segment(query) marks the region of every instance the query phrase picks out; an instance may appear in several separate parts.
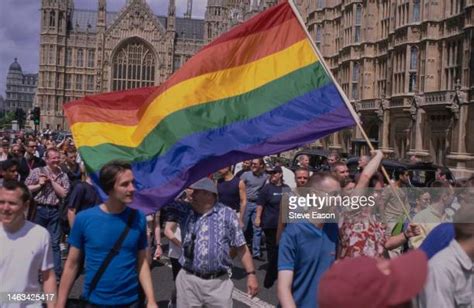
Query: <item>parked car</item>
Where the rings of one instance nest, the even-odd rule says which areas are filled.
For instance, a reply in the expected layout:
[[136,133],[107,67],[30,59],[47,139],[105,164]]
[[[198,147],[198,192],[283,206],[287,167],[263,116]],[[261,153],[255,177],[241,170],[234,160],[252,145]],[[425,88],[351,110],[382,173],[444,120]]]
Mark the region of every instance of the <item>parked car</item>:
[[[423,162],[419,162],[414,164],[401,162],[395,160],[383,159],[382,164],[391,178],[393,178],[394,172],[403,168],[405,168],[411,172],[411,184],[416,187],[426,187],[435,181],[436,175],[437,170],[444,167],[431,163]],[[355,156],[347,160],[347,165],[349,169],[350,176],[353,178],[358,171],[358,163],[359,157]],[[445,168],[447,172],[447,178],[451,183],[455,183],[455,177],[448,168]]]
[[67,138],[72,138],[72,134],[70,132],[64,131],[56,131],[58,132],[53,132],[51,135],[52,139],[56,141],[58,143],[62,141]]
[[310,161],[309,163],[309,167],[310,171],[316,171],[321,169],[321,166],[326,165],[327,159],[329,155],[331,152],[327,150],[319,149],[313,149],[311,150],[304,150],[297,152],[293,158],[289,167],[290,169],[295,170],[299,167],[299,157],[303,155],[307,155],[308,156]]

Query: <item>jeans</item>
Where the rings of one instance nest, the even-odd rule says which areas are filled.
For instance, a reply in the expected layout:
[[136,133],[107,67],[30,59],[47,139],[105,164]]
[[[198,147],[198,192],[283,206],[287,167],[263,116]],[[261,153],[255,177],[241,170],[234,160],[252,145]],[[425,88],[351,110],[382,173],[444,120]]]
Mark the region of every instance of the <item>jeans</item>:
[[62,269],[61,263],[60,244],[60,240],[61,234],[59,218],[59,207],[54,207],[38,205],[34,222],[39,225],[47,229],[50,235],[51,239],[51,243],[53,255],[54,267],[57,281],[61,278]]
[[247,233],[250,223],[253,229],[252,244],[252,254],[255,258],[261,256],[260,246],[261,242],[262,235],[262,231],[261,227],[256,227],[254,223],[256,216],[256,210],[257,206],[255,202],[247,202],[246,209],[243,218],[244,227],[244,231]]

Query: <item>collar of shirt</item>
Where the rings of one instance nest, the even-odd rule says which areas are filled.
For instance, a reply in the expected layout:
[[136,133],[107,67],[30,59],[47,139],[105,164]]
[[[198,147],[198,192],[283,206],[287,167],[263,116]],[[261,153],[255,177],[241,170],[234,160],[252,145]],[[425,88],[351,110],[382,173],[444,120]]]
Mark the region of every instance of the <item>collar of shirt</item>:
[[210,210],[203,214],[198,213],[192,209],[191,209],[189,218],[190,218],[188,223],[189,223],[191,228],[187,231],[193,232],[191,233],[196,234],[200,231],[197,229],[202,221],[208,217],[213,215],[213,214],[217,213],[220,205],[220,203],[216,202],[215,204]]
[[324,226],[323,224],[323,228],[320,228],[315,225],[309,221],[305,222],[307,223],[302,223],[301,225],[312,233],[318,237],[322,237],[322,234]]
[[56,180],[65,174],[63,170],[60,167],[56,170],[58,170],[58,172],[54,172],[50,167],[46,166],[45,168],[47,172],[51,175],[53,175],[54,180]]
[[212,214],[216,213],[218,209],[216,208],[220,205],[218,204],[220,203],[216,202],[213,207],[206,212],[207,213],[201,214],[200,214],[196,212],[193,210],[194,215],[199,218],[212,215]]
[[460,264],[466,271],[472,271],[473,269],[473,262],[456,240],[452,240],[449,247],[453,252],[453,253]]

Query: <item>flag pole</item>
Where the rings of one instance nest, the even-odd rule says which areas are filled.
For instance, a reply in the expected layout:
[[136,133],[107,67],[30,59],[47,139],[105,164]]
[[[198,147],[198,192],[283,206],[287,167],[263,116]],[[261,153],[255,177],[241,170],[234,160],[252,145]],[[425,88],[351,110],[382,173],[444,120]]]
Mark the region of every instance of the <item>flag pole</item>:
[[[312,38],[296,5],[293,0],[288,0],[288,2],[305,33],[310,43],[313,50],[319,59],[325,71],[332,80],[337,89],[342,97],[345,104],[348,109],[361,132],[363,137],[367,143],[371,151],[375,151],[375,150],[362,125],[360,119],[342,88],[341,88],[331,71],[328,67],[323,57],[317,48],[315,43]],[[398,200],[402,206],[402,208],[409,221],[412,222],[412,220],[406,207],[400,197],[386,170],[382,164],[381,167],[382,172],[389,184]]]

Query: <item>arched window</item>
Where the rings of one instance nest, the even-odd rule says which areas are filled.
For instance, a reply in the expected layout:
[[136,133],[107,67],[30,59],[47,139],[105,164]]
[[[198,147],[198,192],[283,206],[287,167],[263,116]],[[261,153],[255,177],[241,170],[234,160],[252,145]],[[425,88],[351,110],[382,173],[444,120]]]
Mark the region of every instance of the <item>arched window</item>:
[[154,86],[156,61],[153,52],[139,39],[131,39],[128,43],[122,46],[115,54],[113,60],[112,83],[112,90],[120,90],[152,86]]
[[355,22],[354,43],[359,43],[361,39],[361,32],[362,14],[362,8],[361,4],[356,6],[355,21]]
[[51,11],[50,13],[50,17],[49,26],[50,28],[54,28],[55,26],[55,20],[56,16],[55,11]]
[[362,17],[362,7],[361,5],[357,5],[356,8],[355,21],[355,25],[359,26],[361,25]]
[[324,0],[317,0],[317,9],[322,9],[324,6]]
[[352,81],[355,82],[357,82],[359,80],[360,72],[360,65],[357,61],[354,65],[352,77]]
[[420,20],[420,0],[414,0],[413,3],[413,22],[419,22]]
[[412,46],[410,50],[410,63],[409,84],[409,92],[414,92],[417,88],[417,72],[418,52],[418,48],[414,46]]
[[84,50],[80,48],[80,49],[77,50],[76,66],[81,67],[83,67],[84,63]]
[[47,28],[48,26],[48,11],[46,10],[44,10],[43,15],[43,25],[42,23],[43,28]]
[[322,30],[320,25],[317,25],[316,30],[316,36],[315,40],[318,45],[321,41],[322,31],[320,30]]
[[359,83],[358,83],[360,75],[360,65],[357,61],[356,63],[354,63],[352,74],[352,93],[351,98],[354,100],[358,100],[359,98]]
[[418,48],[414,46],[412,47],[411,48],[410,65],[410,70],[416,70],[417,68],[418,52]]

